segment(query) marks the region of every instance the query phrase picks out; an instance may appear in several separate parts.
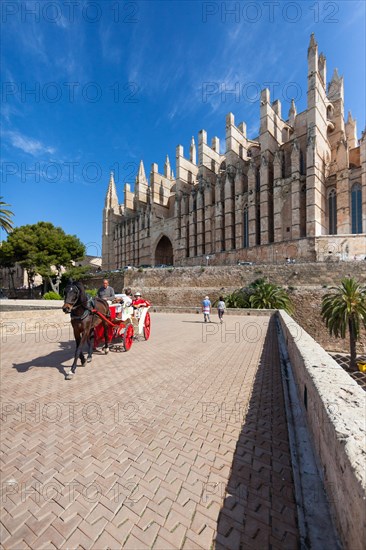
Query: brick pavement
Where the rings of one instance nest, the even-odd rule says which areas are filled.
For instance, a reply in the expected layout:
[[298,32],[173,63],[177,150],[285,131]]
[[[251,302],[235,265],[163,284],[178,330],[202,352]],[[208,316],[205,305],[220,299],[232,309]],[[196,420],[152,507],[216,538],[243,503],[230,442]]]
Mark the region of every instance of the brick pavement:
[[1,370],[2,392],[2,493],[1,538],[4,549],[118,549],[222,549],[297,548],[299,539],[275,333],[267,317],[228,317],[224,326],[202,324],[200,315],[152,314],[152,340],[134,344],[128,353],[95,354],[91,365],[79,367],[73,381],[64,381],[63,368],[72,364],[73,345],[65,328],[61,337],[54,329],[41,334],[40,342],[35,342],[37,335],[9,336],[3,346]]

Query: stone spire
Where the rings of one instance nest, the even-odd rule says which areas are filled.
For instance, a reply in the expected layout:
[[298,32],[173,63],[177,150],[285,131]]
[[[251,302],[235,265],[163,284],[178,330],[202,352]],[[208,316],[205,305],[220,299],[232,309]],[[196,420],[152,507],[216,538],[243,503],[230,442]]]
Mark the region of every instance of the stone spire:
[[319,73],[321,77],[323,84],[324,88],[326,85],[326,58],[324,54],[322,53],[320,53],[318,61]]
[[196,147],[194,137],[192,136],[190,147],[190,160],[193,164],[197,164],[196,151]]
[[315,74],[318,72],[318,47],[315,38],[314,33],[312,33],[311,36],[309,45],[308,50],[308,76]]
[[117,217],[120,213],[118,200],[114,178],[114,174],[112,171],[105,200],[105,204],[103,212],[103,224],[102,247],[102,264],[104,269],[112,269],[115,259],[113,238]]
[[340,77],[337,68],[335,68],[333,74],[332,78],[329,84],[328,91],[328,97],[330,100],[343,99],[343,77]]
[[289,125],[293,126],[294,124],[295,118],[297,114],[297,111],[294,99],[292,99],[291,102],[291,104],[288,115],[288,119]]
[[110,175],[110,178],[107,192],[105,200],[105,208],[108,209],[118,209],[118,204],[119,206],[118,199],[114,178],[114,175],[113,170]]
[[309,45],[308,50],[308,55],[311,50],[316,51],[318,46],[316,41],[314,33],[311,33]]
[[169,157],[167,154],[164,169],[164,175],[169,179],[171,179],[171,169]]
[[347,138],[348,146],[351,149],[357,147],[358,140],[357,139],[357,126],[356,119],[353,119],[351,112],[349,110],[347,121],[345,127],[346,134]]
[[138,201],[147,202],[147,196],[148,184],[144,167],[143,161],[141,159],[139,166],[138,172],[135,181],[134,194],[134,198],[135,204],[137,207]]
[[147,185],[147,181],[144,166],[143,162],[141,159],[139,166],[138,173],[136,177],[136,183],[140,183]]

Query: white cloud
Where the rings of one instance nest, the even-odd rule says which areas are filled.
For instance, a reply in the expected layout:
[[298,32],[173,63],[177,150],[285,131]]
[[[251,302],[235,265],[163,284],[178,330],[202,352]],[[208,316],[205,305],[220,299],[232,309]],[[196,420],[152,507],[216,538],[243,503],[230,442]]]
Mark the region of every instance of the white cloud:
[[24,152],[34,156],[45,153],[52,154],[56,151],[54,147],[50,147],[35,139],[30,138],[16,131],[8,131],[4,133],[9,139],[12,146],[21,150]]

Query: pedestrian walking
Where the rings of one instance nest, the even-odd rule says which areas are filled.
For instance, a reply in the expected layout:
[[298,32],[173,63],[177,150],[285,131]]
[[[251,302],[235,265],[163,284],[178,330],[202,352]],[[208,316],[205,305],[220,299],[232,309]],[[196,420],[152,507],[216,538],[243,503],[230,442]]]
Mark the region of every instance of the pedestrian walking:
[[202,310],[204,317],[204,322],[211,322],[210,319],[211,307],[211,303],[208,296],[206,296],[202,302]]
[[218,310],[218,315],[221,325],[223,322],[223,317],[226,307],[224,299],[221,295],[217,306]]

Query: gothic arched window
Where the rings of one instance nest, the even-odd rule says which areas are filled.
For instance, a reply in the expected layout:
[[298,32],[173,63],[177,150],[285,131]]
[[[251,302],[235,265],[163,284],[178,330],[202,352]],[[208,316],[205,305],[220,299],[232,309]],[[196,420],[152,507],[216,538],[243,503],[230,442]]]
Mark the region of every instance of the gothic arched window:
[[332,188],[329,192],[328,197],[328,204],[329,226],[329,234],[334,235],[338,234],[337,233],[337,205],[336,190]]
[[245,205],[243,213],[243,248],[248,248],[249,246],[249,222],[248,211],[248,207],[249,206]]
[[351,192],[351,224],[352,228],[351,232],[354,234],[362,233],[362,201],[361,184],[357,183],[353,185]]

